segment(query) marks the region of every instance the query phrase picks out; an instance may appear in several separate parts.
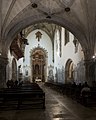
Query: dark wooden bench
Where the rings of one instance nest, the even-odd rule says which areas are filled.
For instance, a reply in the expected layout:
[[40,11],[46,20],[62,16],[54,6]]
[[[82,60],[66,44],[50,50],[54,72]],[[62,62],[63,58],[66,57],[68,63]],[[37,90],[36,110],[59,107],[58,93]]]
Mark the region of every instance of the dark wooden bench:
[[69,97],[70,97],[80,103],[86,106],[96,106],[96,86],[95,88],[91,88],[91,91],[87,93],[84,94],[86,95],[81,95],[81,92],[82,86],[77,86],[79,85],[74,86],[71,84],[66,84],[54,83],[46,82],[45,85],[61,93],[63,93],[63,94],[68,96]]
[[45,94],[41,88],[37,85],[36,84],[32,84],[30,85],[26,85],[19,88],[4,88],[0,90],[0,99],[1,105],[12,104],[16,104],[18,109],[21,109],[19,108],[23,105],[35,105],[39,107],[41,104],[43,109],[44,107],[45,109]]

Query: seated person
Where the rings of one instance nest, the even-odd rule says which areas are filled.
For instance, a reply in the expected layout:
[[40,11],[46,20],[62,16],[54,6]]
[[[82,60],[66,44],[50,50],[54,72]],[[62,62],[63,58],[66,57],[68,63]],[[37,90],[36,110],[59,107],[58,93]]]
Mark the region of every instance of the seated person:
[[8,80],[7,83],[6,83],[8,88],[13,88],[14,84],[13,80]]
[[19,81],[15,80],[14,85],[16,88],[18,86],[18,82]]
[[8,80],[6,84],[9,89],[10,87],[10,80]]
[[81,90],[81,96],[86,97],[88,97],[90,93],[90,88],[87,83],[86,81],[82,89]]

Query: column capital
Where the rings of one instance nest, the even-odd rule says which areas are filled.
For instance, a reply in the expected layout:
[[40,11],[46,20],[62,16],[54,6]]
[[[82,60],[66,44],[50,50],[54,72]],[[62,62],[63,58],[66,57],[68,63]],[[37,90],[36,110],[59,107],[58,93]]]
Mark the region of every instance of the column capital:
[[94,51],[90,49],[85,49],[84,51],[83,49],[85,60],[85,61],[89,61],[92,60],[93,54],[94,56]]

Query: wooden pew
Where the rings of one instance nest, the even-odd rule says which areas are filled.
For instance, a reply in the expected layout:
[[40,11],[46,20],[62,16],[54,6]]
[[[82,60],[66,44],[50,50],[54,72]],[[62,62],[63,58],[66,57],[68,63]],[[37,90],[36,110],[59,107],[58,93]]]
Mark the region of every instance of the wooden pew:
[[19,110],[22,105],[26,105],[25,103],[27,102],[27,106],[28,104],[33,105],[38,105],[38,106],[42,105],[42,108],[45,108],[45,94],[41,88],[37,85],[36,84],[32,84],[30,85],[25,85],[19,88],[4,88],[0,90],[0,100],[2,104],[3,105],[7,104],[9,102],[11,105],[13,101],[14,102],[15,102],[16,105]]

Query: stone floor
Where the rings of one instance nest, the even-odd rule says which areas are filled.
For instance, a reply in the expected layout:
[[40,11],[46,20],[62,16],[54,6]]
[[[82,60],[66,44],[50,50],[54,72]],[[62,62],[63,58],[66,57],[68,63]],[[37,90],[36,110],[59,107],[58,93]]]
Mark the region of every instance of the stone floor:
[[96,108],[91,108],[85,107],[81,105],[75,101],[74,101],[71,99],[65,96],[61,95],[55,91],[53,91],[53,90],[49,88],[44,86],[45,85],[40,85],[43,89],[45,91],[46,97],[46,108],[45,110],[41,109],[24,109],[20,110],[4,109],[0,109],[0,120],[96,120]]

